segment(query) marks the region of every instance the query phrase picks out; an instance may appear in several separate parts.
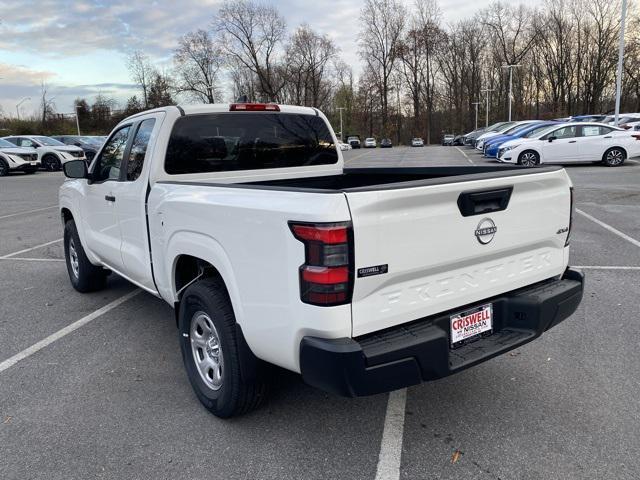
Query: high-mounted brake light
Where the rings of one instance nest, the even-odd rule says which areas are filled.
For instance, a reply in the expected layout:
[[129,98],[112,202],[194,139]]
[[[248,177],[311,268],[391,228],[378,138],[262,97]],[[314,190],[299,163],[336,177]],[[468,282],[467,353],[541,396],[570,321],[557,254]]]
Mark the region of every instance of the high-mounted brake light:
[[301,300],[305,303],[321,306],[331,306],[345,304],[351,302],[353,280],[352,228],[350,222],[332,223],[307,223],[289,222],[290,227],[295,237],[305,245],[305,263],[301,265],[299,271]]
[[280,111],[280,107],[276,104],[258,103],[235,103],[230,105],[230,111]]

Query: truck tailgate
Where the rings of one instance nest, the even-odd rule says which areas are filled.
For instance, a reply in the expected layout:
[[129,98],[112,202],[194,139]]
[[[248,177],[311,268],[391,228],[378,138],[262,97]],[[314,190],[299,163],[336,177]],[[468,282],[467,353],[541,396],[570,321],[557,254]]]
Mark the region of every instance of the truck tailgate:
[[[450,182],[376,190],[346,191],[354,229],[354,250],[356,275],[352,303],[352,336],[362,335],[445,311],[457,308],[561,274],[566,269],[568,252],[565,246],[570,219],[570,200],[569,181],[564,169],[466,181],[451,178]],[[502,199],[506,190],[508,201],[505,210],[482,212],[496,208],[496,196]],[[493,192],[486,196],[475,194],[480,192]],[[462,193],[463,207],[458,205]]]

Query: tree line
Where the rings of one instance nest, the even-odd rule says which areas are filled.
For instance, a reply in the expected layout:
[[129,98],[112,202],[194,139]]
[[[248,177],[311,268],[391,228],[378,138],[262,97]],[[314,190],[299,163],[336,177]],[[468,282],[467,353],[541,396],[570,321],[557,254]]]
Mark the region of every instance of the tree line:
[[[207,28],[188,32],[177,40],[170,67],[159,69],[143,51],[135,51],[126,58],[127,69],[140,91],[119,107],[114,100],[101,95],[91,103],[84,99],[75,100],[80,121],[92,131],[107,131],[124,116],[146,109],[183,102],[222,102],[244,97],[251,101],[269,101],[317,107],[326,113],[337,131],[342,110],[344,134],[393,138],[398,143],[417,135],[433,143],[444,133],[466,132],[474,127],[476,102],[479,114],[478,124],[484,124],[488,104],[488,122],[503,120],[507,117],[509,72],[504,65],[520,65],[513,69],[513,119],[554,118],[577,114],[608,112],[613,109],[621,5],[607,0],[547,0],[540,6],[496,2],[465,19],[446,24],[437,0],[418,0],[409,8],[399,0],[364,0],[359,19],[352,26],[359,29],[358,44],[359,66],[346,64],[342,48],[335,40],[303,23],[290,31],[277,7],[252,0],[223,2]],[[640,111],[640,18],[633,7],[627,18],[622,104],[622,111]],[[56,115],[43,97],[42,127]]]

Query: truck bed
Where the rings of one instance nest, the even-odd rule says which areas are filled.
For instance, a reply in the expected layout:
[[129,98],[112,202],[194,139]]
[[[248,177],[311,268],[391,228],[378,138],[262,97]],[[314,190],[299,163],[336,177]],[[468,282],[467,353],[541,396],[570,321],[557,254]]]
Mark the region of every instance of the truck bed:
[[339,175],[319,176],[235,183],[220,183],[212,181],[162,181],[158,183],[222,186],[237,188],[249,188],[270,189],[288,191],[305,191],[317,193],[363,192],[368,191],[405,188],[480,180],[494,179],[538,173],[557,171],[563,168],[558,166],[528,168],[515,165],[490,165],[488,166],[447,166],[441,167],[349,168],[345,168],[343,174]]

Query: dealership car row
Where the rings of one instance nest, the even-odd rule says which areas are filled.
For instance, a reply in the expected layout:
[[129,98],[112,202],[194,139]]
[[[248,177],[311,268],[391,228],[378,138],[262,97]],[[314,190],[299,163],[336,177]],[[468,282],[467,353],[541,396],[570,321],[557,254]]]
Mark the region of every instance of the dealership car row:
[[13,135],[0,138],[0,176],[5,176],[12,171],[19,171],[29,174],[34,173],[40,168],[50,171],[56,171],[61,169],[63,164],[68,161],[81,159],[90,162],[101,147],[106,137],[96,136],[86,136],[64,135],[50,137],[42,135]]
[[640,155],[640,114],[624,114],[619,117],[618,127],[613,116],[585,115],[566,119],[499,122],[484,128],[477,129],[465,135],[456,137],[452,143],[472,147],[487,158],[494,158],[499,162],[533,166],[543,163],[558,163],[591,162],[613,167],[622,165],[626,159]]

